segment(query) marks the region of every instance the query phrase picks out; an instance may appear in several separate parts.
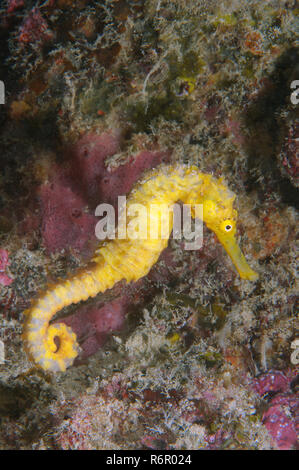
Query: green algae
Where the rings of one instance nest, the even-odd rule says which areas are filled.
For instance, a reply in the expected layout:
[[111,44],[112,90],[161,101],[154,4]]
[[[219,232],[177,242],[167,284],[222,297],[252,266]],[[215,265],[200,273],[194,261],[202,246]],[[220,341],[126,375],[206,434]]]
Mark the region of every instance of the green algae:
[[82,114],[91,118],[97,118],[99,112],[107,113],[110,111],[112,104],[112,99],[115,93],[115,84],[108,83],[104,80],[100,80],[89,91],[83,90],[78,97],[79,107]]
[[[146,91],[147,95],[145,99],[130,100],[124,110],[128,120],[133,124],[134,128],[137,132],[150,132],[150,127],[153,122],[159,118],[163,118],[167,121],[175,121],[178,123],[182,123],[184,119],[188,95],[191,94],[195,86],[196,79],[205,66],[205,61],[201,58],[193,51],[187,51],[180,62],[176,54],[172,53],[166,56],[165,59],[168,69],[167,77],[159,84],[158,88],[152,84],[148,84]],[[186,83],[187,94],[183,94],[180,89],[184,87],[184,83]]]

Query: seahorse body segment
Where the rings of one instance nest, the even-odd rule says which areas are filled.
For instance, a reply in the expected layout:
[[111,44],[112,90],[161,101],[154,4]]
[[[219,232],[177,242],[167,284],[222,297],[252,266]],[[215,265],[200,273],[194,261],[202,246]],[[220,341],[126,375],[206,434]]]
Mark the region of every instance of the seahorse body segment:
[[162,224],[156,219],[161,217],[160,207],[170,207],[178,201],[191,205],[203,203],[203,219],[209,229],[213,231],[229,255],[241,278],[253,281],[259,277],[249,266],[237,243],[235,236],[237,212],[233,207],[235,196],[222,181],[208,174],[202,174],[196,166],[166,165],[147,173],[143,179],[135,186],[127,200],[127,223],[135,218],[129,213],[134,204],[150,205],[156,209],[141,217],[147,217],[147,236],[141,240],[128,235],[122,239],[117,238],[104,242],[96,252],[93,259],[86,269],[48,289],[32,306],[26,313],[26,317],[23,336],[26,350],[30,358],[43,369],[53,371],[65,371],[73,362],[79,351],[75,333],[66,324],[49,324],[54,315],[65,306],[85,300],[109,289],[119,281],[133,282],[145,276],[157,261],[162,251],[167,245],[172,229],[172,220],[169,220],[169,230],[168,237],[151,237],[151,227],[153,223]]

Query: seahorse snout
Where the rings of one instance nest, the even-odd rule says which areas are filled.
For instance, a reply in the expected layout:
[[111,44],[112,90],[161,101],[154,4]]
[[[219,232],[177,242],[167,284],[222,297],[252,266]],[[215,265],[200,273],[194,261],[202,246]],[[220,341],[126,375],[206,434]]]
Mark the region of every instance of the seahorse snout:
[[234,236],[232,237],[226,237],[221,234],[216,234],[220,242],[225,249],[230,258],[238,272],[241,278],[245,280],[256,281],[259,276],[249,265],[236,240]]

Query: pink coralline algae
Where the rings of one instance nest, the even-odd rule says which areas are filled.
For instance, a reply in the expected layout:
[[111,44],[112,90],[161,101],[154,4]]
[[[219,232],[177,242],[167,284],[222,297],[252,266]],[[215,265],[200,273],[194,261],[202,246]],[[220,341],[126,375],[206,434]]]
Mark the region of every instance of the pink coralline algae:
[[12,13],[16,10],[24,6],[24,0],[9,0],[7,7],[7,13]]
[[95,227],[98,220],[91,212],[99,203],[109,203],[116,206],[118,196],[128,194],[133,185],[140,177],[144,170],[151,168],[166,160],[170,156],[165,152],[155,152],[143,151],[127,163],[109,171],[105,164],[105,160],[115,154],[120,149],[120,138],[110,133],[105,133],[101,135],[89,134],[83,137],[75,144],[70,147],[67,151],[68,156],[64,166],[53,166],[49,181],[40,187],[38,193],[40,201],[42,224],[42,232],[43,244],[49,254],[58,251],[71,248],[87,256],[91,255],[91,243],[95,240]]
[[28,15],[20,29],[19,39],[18,37],[19,42],[26,44],[30,43],[45,42],[53,38],[53,33],[48,29],[48,25],[46,21],[42,16],[38,8],[33,8]]
[[256,379],[254,384],[254,388],[260,396],[275,396],[270,400],[268,409],[263,415],[262,420],[267,429],[272,437],[277,448],[281,450],[287,450],[295,448],[298,444],[299,422],[299,393],[292,393],[290,390],[290,384],[295,375],[291,372],[285,374],[280,371],[271,371]]
[[41,186],[39,193],[42,215],[42,222],[41,231],[44,245],[49,253],[59,251],[65,248],[71,247],[78,251],[87,250],[88,241],[95,238],[94,231],[95,225],[97,221],[96,217],[86,212],[85,213],[86,204],[83,199],[72,191],[70,187],[66,187],[63,183],[58,180]]
[[299,394],[279,394],[271,400],[271,404],[268,410],[263,415],[263,422],[271,435],[277,446],[281,450],[289,450],[295,447],[297,443],[297,434],[299,431]]
[[[100,188],[108,174],[105,165],[105,160],[116,153],[120,148],[120,137],[108,132],[100,135],[94,134],[88,134],[84,136],[68,149],[68,156],[70,163],[70,167],[68,173],[68,178],[74,190],[79,189],[86,199],[92,204],[99,204],[104,197]],[[118,191],[118,187],[113,189]]]
[[155,152],[143,151],[136,156],[136,157],[126,164],[118,167],[118,168],[111,172],[106,172],[101,181],[101,185],[100,186],[102,195],[110,204],[116,204],[117,195],[124,194],[128,194],[134,184],[146,170],[156,167],[159,164],[168,160],[169,154],[165,152]]
[[262,375],[256,379],[255,378],[254,387],[255,391],[261,396],[264,396],[270,393],[286,392],[289,388],[289,384],[290,382],[288,378],[283,372],[279,371],[273,371]]
[[74,145],[69,149],[69,157],[72,162],[72,167],[70,171],[71,180],[83,191],[84,195],[91,204],[98,204],[101,202],[115,204],[117,200],[117,196],[129,193],[133,185],[140,177],[145,170],[152,168],[169,159],[169,153],[158,151],[142,151],[125,164],[113,169],[109,170],[105,164],[105,160],[116,153],[120,147],[120,138],[109,133],[103,133],[102,135],[90,134],[83,137]]
[[77,334],[78,339],[82,341],[80,345],[82,350],[80,355],[80,359],[84,359],[95,353],[100,347],[102,347],[107,337],[107,335],[120,330],[124,323],[128,303],[128,299],[125,295],[103,305],[99,301],[92,306],[80,308],[76,313],[66,318],[63,322],[72,328],[72,330]]
[[0,249],[0,284],[4,286],[9,286],[13,281],[5,272],[6,267],[10,264],[7,250],[3,249]]

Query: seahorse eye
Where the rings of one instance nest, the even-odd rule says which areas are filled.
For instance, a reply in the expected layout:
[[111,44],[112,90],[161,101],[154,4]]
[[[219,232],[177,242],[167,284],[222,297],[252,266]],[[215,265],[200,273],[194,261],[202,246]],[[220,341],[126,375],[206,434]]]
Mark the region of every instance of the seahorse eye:
[[230,219],[225,219],[227,220],[222,221],[221,226],[222,231],[227,232],[229,232],[233,230],[234,226],[234,221]]

